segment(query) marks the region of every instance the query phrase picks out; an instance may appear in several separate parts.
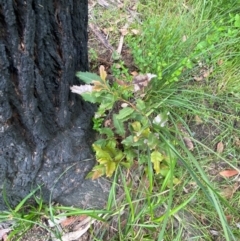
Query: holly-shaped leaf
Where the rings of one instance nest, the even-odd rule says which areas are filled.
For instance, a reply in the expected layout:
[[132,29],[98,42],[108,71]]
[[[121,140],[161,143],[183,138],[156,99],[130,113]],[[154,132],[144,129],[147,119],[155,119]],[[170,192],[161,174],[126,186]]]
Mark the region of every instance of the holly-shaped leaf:
[[118,112],[120,113],[116,115],[116,118],[120,120],[126,119],[125,118],[130,116],[134,111],[134,109],[130,107],[127,107],[122,109]]
[[159,174],[160,172],[160,162],[164,159],[163,155],[159,152],[155,150],[155,152],[154,150],[151,154],[151,162],[153,163],[155,172],[157,173],[155,174]]
[[95,144],[92,145],[94,150],[96,153],[96,157],[98,162],[103,164],[109,161],[112,161],[112,157],[110,156],[109,152],[103,149],[102,147]]
[[116,169],[116,163],[112,161],[111,161],[107,163],[106,164],[106,175],[107,177],[111,177],[114,172]]
[[116,130],[116,133],[120,135],[120,136],[124,136],[125,132],[124,128],[123,121],[122,121],[118,119],[116,114],[113,114],[113,123]]
[[81,95],[84,100],[92,103],[97,103],[98,101],[93,92],[84,92],[86,93],[82,93]]
[[92,83],[92,81],[101,81],[101,79],[97,74],[88,72],[78,72],[77,71],[76,76],[85,83],[88,84]]
[[142,111],[145,110],[146,106],[144,101],[140,99],[137,99],[136,102],[136,107],[140,110]]
[[126,137],[121,143],[126,146],[129,147],[131,147],[134,141],[133,138],[132,134],[131,136]]

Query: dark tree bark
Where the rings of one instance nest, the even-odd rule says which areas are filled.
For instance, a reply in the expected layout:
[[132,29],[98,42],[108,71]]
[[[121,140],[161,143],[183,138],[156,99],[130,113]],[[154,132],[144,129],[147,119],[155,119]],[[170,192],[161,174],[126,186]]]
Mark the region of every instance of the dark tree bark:
[[[10,204],[14,205],[30,191],[36,184],[43,185],[44,195],[51,192],[54,198],[66,204],[84,205],[94,198],[94,191],[85,189],[90,186],[99,188],[98,182],[85,181],[84,177],[93,165],[93,160],[85,160],[91,157],[90,144],[92,136],[90,125],[93,108],[85,103],[77,96],[70,93],[69,87],[78,82],[75,76],[76,71],[88,71],[87,44],[87,0],[0,0],[0,144],[0,188],[6,190]],[[0,209],[4,206],[4,202],[0,198]],[[74,202],[70,197],[80,199]],[[83,199],[75,196],[79,194]],[[70,167],[69,171],[65,170]]]

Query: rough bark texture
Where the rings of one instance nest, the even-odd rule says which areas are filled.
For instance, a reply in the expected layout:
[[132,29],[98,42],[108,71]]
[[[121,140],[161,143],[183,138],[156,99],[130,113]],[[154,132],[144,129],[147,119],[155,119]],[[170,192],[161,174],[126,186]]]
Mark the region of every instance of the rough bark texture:
[[[80,98],[69,91],[69,87],[78,82],[75,76],[76,71],[88,69],[87,48],[87,0],[0,0],[0,146],[0,189],[5,189],[11,205],[15,205],[21,199],[29,193],[34,186],[43,184],[42,189],[45,196],[52,193],[54,199],[63,203],[80,206],[99,206],[103,205],[105,185],[102,180],[95,182],[84,180],[87,173],[92,167],[94,162],[91,156],[90,145],[92,135],[90,122],[93,111],[92,107],[82,102]],[[4,201],[0,197],[0,209],[4,209]]]

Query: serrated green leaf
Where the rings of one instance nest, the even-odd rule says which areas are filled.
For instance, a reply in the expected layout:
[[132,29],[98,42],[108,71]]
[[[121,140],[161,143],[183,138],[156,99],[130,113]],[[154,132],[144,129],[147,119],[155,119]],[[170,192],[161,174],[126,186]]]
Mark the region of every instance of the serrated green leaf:
[[153,151],[151,154],[151,162],[152,162],[154,166],[154,171],[155,169],[157,175],[158,174],[160,173],[160,162],[164,159],[163,155],[159,152],[157,151]]
[[96,97],[94,96],[92,92],[84,92],[86,93],[82,93],[81,95],[84,100],[92,103],[97,103],[98,102]]
[[[116,144],[117,144],[115,140],[110,140],[112,141],[108,141],[106,145],[106,148],[112,150],[116,150]],[[115,151],[113,153],[115,156]]]
[[114,136],[114,133],[111,128],[106,128],[108,127],[104,128],[101,128],[99,132],[100,134],[104,134],[107,135],[108,138],[110,138]]
[[126,146],[129,147],[131,147],[133,144],[134,143],[133,136],[129,136],[125,138],[121,143]]
[[104,96],[104,100],[103,98],[100,99],[102,99],[99,107],[97,113],[98,114],[101,116],[107,111],[105,110],[109,110],[112,109],[115,102],[115,99],[113,95],[107,94]]
[[135,159],[137,155],[135,151],[131,149],[125,149],[124,151],[125,157],[128,163],[132,164],[134,159],[134,157]]
[[136,107],[140,110],[142,111],[143,110],[146,108],[145,102],[143,100],[139,99],[137,99],[136,102]]
[[121,162],[121,165],[128,169],[132,166],[132,163],[130,162]]
[[111,177],[114,172],[116,169],[116,163],[114,162],[109,162],[107,163],[106,164],[106,175],[107,177]]
[[117,162],[121,162],[119,161],[123,160],[124,156],[123,152],[119,150],[118,149],[116,156],[115,155],[114,160]]
[[124,136],[125,133],[124,126],[123,122],[121,120],[117,119],[117,115],[115,114],[113,114],[113,123],[116,130],[116,133],[122,136]]
[[77,71],[76,76],[85,83],[88,84],[92,83],[92,81],[102,81],[100,77],[101,76],[96,75],[98,74],[87,72],[78,72]]
[[116,115],[116,117],[118,120],[122,120],[131,115],[134,111],[134,109],[130,107],[127,107],[122,109],[118,112],[120,113]]
[[113,159],[114,159],[118,152],[118,150],[115,145],[115,141],[109,141],[108,143],[103,149],[109,153],[112,158]]
[[148,137],[148,145],[150,149],[151,150],[157,148],[155,147],[160,145],[160,143],[159,139],[155,134],[151,133],[150,133]]
[[102,147],[95,144],[92,145],[95,152],[96,152],[96,156],[97,160],[98,161],[102,163],[105,163],[107,161],[112,161],[112,158],[109,153],[105,150],[101,148]]

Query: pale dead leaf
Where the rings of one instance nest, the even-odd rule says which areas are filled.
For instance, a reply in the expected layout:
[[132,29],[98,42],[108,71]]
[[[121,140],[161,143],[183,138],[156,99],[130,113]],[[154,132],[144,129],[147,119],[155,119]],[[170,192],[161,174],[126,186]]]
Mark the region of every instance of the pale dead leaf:
[[106,121],[105,119],[104,126],[107,127],[111,126],[112,122],[111,119],[107,119]]
[[225,170],[220,172],[219,174],[224,177],[230,177],[240,174],[239,171],[238,171],[234,169],[229,169],[231,170]]
[[85,219],[76,226],[78,226],[78,230],[64,234],[61,238],[62,241],[70,241],[77,240],[84,234],[85,234],[90,227],[92,223],[93,223],[97,220],[95,220],[90,217],[88,217]]
[[203,123],[202,119],[197,115],[195,117],[195,121],[196,125],[199,125]]
[[152,78],[156,77],[156,75],[148,73],[144,75],[140,75],[134,76],[133,81],[134,88],[134,92],[136,92],[140,90],[144,90],[144,88],[148,86],[149,83]]
[[186,146],[188,150],[192,151],[194,148],[194,147],[193,143],[191,139],[187,137],[184,137],[183,139]]
[[117,63],[114,67],[118,69],[120,69],[122,66],[121,65]]
[[140,31],[136,29],[132,29],[131,31],[134,35],[138,35],[140,32]]
[[128,85],[128,83],[124,82],[126,81],[116,79],[116,81],[118,84],[119,85],[127,87]]
[[62,217],[55,218],[52,220],[49,219],[48,221],[48,225],[51,227],[54,227],[59,225],[62,221],[66,219],[66,216],[62,216]]
[[121,106],[123,108],[125,108],[129,105],[126,103],[122,103]]
[[120,33],[124,36],[128,34],[128,30],[126,29],[120,29]]
[[102,30],[105,35],[107,36],[108,34],[108,29],[107,28],[103,28]]
[[203,76],[199,76],[198,78],[198,76],[194,76],[194,80],[198,82],[198,81],[202,81],[204,79]]
[[223,64],[223,60],[221,59],[220,58],[217,62],[217,63],[219,66]]
[[121,35],[120,38],[118,47],[116,52],[120,55],[122,50],[124,39],[124,35]]
[[187,39],[187,36],[185,35],[183,35],[182,40],[184,43]]
[[224,146],[223,142],[219,142],[217,145],[216,152],[218,153],[222,153],[224,149]]
[[132,76],[137,76],[138,74],[138,72],[136,71],[134,71],[132,72],[131,73]]
[[119,9],[123,9],[124,8],[124,4],[122,3],[120,3],[117,5]]
[[234,145],[239,148],[240,148],[240,139],[237,137],[235,137],[234,140]]
[[5,228],[7,229],[1,229],[0,232],[0,240],[3,240],[1,239],[6,240],[7,236],[7,234],[13,229],[9,228]]
[[114,31],[114,28],[112,27],[108,27],[110,28],[103,28],[102,31],[107,37],[109,33],[110,32]]
[[208,69],[205,69],[203,72],[203,76],[204,78],[208,78],[209,76],[213,71],[213,67],[212,67]]
[[103,7],[107,7],[105,8],[109,7],[109,3],[107,1],[103,0],[98,0],[98,4],[102,6]]
[[231,199],[232,198],[234,193],[238,190],[239,186],[239,185],[240,184],[236,183],[232,186],[228,186],[221,191],[221,195],[227,199]]

